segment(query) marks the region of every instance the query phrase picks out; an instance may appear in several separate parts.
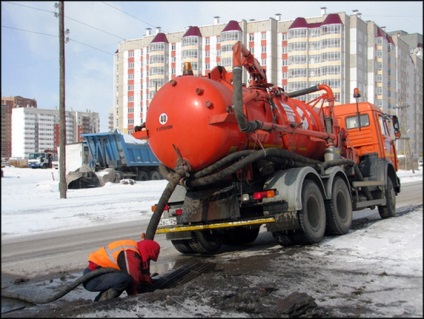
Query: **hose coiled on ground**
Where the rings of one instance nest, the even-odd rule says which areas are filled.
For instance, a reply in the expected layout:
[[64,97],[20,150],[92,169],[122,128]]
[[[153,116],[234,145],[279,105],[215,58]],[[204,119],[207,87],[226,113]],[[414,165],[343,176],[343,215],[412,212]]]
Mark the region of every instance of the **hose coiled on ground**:
[[44,304],[49,303],[62,297],[74,289],[79,285],[83,283],[88,280],[103,274],[113,272],[120,271],[114,268],[101,268],[90,272],[86,274],[79,278],[69,285],[60,290],[56,293],[51,296],[40,298],[42,297],[37,297],[22,295],[24,294],[2,291],[1,296],[7,298],[15,299],[27,302],[33,304]]

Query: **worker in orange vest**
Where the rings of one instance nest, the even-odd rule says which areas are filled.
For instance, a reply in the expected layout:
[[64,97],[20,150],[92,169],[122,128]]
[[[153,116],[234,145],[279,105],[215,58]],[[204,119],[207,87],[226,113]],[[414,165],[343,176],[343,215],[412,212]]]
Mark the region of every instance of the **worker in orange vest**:
[[143,232],[141,241],[136,241],[128,239],[115,241],[91,253],[88,258],[88,266],[83,272],[84,275],[94,270],[102,268],[114,268],[118,271],[101,274],[84,282],[83,286],[86,290],[94,292],[100,292],[94,300],[99,301],[107,300],[119,297],[125,291],[130,295],[135,295],[140,292],[151,291],[153,283],[150,272],[150,261],[152,260],[156,262],[158,258],[160,250],[160,246],[156,241],[144,239],[145,235]]

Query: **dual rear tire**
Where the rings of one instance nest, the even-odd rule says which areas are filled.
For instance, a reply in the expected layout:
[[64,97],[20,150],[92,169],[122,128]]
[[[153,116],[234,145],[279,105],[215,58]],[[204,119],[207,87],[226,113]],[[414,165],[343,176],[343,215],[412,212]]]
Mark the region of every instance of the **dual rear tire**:
[[273,232],[274,237],[281,246],[292,246],[297,244],[304,245],[309,245],[318,243],[322,241],[324,235],[341,235],[346,234],[350,230],[352,222],[352,204],[349,190],[344,180],[340,177],[336,177],[333,182],[332,189],[332,195],[330,200],[324,201],[323,195],[317,184],[312,180],[306,179],[303,184],[302,189],[302,209],[298,211],[299,225],[300,229],[287,231]]
[[197,253],[202,254],[212,254],[218,251],[224,244],[233,245],[241,245],[250,243],[256,240],[260,230],[260,226],[252,228],[244,227],[237,227],[226,230],[213,230],[195,231],[191,233],[191,239],[177,240],[172,240],[173,246],[180,252],[184,254],[193,254]]
[[[272,233],[274,237],[281,246],[291,246],[296,244],[305,245],[315,244],[321,242],[325,234],[330,235],[341,235],[346,234],[350,230],[352,222],[352,204],[349,190],[344,180],[340,177],[336,177],[333,182],[332,189],[332,195],[330,200],[324,201],[323,195],[319,186],[313,180],[307,179],[303,182],[302,191],[302,209],[298,211],[299,225],[299,229],[288,231],[278,231]],[[198,253],[203,254],[212,254],[218,251],[224,243],[229,244],[243,244],[253,242],[257,237],[259,233],[259,227],[251,229],[242,227],[238,227],[233,229],[225,231],[219,230],[208,230],[192,232],[191,239],[181,240],[173,240],[172,243],[177,250],[184,254]]]

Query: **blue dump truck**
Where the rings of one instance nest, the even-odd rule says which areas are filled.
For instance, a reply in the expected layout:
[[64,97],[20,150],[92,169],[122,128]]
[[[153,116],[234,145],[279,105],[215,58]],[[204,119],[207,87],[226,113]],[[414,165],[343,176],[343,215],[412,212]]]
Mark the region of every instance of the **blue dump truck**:
[[152,152],[146,140],[135,139],[132,135],[120,133],[116,130],[112,132],[107,132],[87,134],[81,134],[88,149],[88,161],[87,165],[92,168],[97,172],[104,170],[109,170],[113,169],[116,173],[117,181],[124,179],[131,179],[140,181],[151,180],[158,180],[163,178],[158,170],[160,162]]

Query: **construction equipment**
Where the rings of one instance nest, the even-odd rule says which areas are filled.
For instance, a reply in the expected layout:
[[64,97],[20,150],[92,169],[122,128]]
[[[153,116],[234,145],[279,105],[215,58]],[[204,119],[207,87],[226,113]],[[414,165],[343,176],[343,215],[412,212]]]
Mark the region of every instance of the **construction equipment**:
[[[162,164],[159,169],[169,183],[160,199],[147,229],[146,238],[151,239],[157,234],[165,234],[179,252],[186,254],[214,254],[224,243],[235,244],[251,243],[257,238],[260,226],[265,224],[267,229],[282,246],[316,244],[326,235],[344,235],[351,229],[353,211],[377,207],[381,218],[393,217],[396,212],[396,197],[401,187],[397,173],[398,165],[394,140],[399,137],[399,123],[397,117],[385,114],[377,107],[367,102],[359,102],[360,92],[355,88],[354,95],[356,103],[335,105],[335,97],[331,88],[324,84],[288,93],[281,88],[267,82],[266,71],[240,41],[233,46],[233,68],[231,73],[219,65],[204,76],[193,76],[188,62],[182,75],[173,79],[160,88],[150,103],[145,124],[141,125],[142,129],[132,134],[136,138],[147,139],[152,150]],[[243,67],[250,76],[248,85],[242,83]],[[315,93],[309,103],[295,98]]]
[[158,170],[160,162],[152,152],[147,141],[139,141],[129,134],[123,134],[116,130],[112,132],[104,132],[88,134],[82,134],[87,146],[90,159],[88,165],[89,167],[94,168],[96,172],[107,169],[114,169],[118,176],[117,180],[126,179],[132,179],[141,181],[150,180],[156,180],[163,179]]

